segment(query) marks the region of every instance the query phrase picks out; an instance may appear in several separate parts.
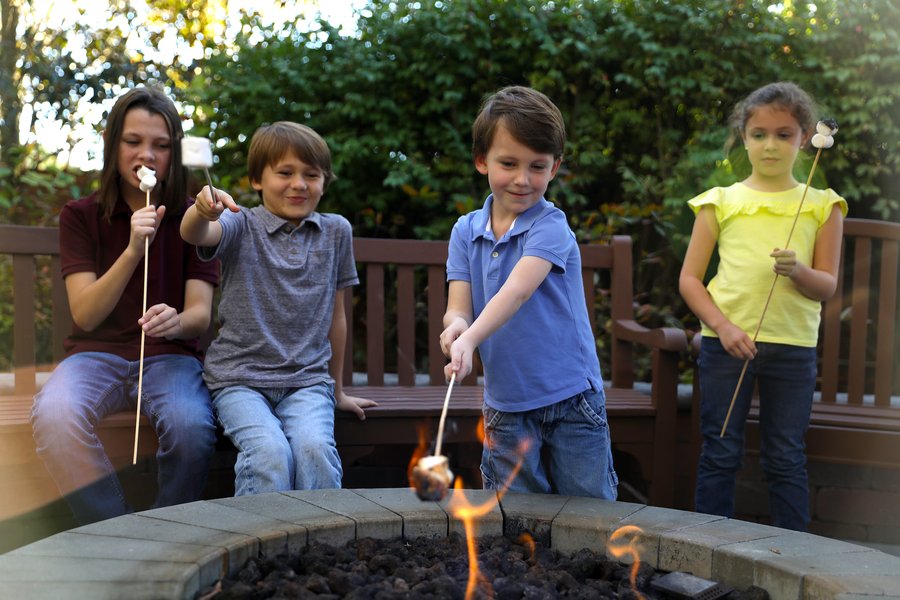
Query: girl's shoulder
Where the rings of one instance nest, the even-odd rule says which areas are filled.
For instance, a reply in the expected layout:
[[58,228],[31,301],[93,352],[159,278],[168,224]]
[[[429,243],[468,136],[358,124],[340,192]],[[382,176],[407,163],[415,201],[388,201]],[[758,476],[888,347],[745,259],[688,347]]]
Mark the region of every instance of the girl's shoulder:
[[695,213],[705,206],[710,205],[715,207],[719,221],[738,215],[753,215],[763,211],[777,215],[794,216],[799,208],[801,212],[813,214],[820,222],[824,222],[830,214],[833,206],[840,206],[843,216],[847,214],[847,202],[830,188],[823,190],[810,187],[804,195],[805,185],[799,184],[794,188],[779,192],[761,192],[739,182],[729,186],[711,188],[688,201],[689,205]]

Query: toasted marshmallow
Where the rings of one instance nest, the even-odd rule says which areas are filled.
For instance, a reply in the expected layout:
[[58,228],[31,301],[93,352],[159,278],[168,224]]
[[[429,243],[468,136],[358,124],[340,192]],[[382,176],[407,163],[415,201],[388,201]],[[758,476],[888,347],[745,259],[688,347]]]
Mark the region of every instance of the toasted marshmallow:
[[452,484],[454,477],[448,466],[448,459],[444,456],[427,456],[420,459],[412,471],[413,486],[418,497],[422,500],[438,501],[443,499],[447,494]]
[[213,166],[213,158],[210,139],[194,136],[185,136],[181,141],[182,163],[184,167],[193,168],[209,168]]
[[140,179],[140,183],[139,186],[141,191],[148,192],[152,190],[157,184],[156,171],[145,166],[141,166],[137,171],[137,175]]

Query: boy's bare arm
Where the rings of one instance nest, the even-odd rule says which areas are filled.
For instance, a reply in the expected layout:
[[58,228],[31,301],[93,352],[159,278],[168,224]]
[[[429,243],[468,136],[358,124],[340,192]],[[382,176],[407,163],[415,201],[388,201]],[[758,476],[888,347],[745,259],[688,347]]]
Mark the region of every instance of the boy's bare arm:
[[449,282],[447,309],[443,318],[443,324],[445,328],[440,337],[440,345],[445,356],[450,357],[450,346],[469,326],[472,321],[473,315],[471,292],[471,284],[465,281],[453,280]]
[[471,371],[473,350],[511,318],[539,287],[551,270],[552,264],[544,259],[526,255],[520,259],[499,291],[487,304],[479,316],[453,343],[451,349],[451,363],[444,369],[457,372],[459,377],[465,377]]
[[344,310],[344,299],[346,288],[337,290],[333,310],[332,323],[329,332],[329,339],[331,346],[331,359],[329,363],[329,372],[334,381],[334,390],[337,409],[352,412],[361,420],[365,419],[364,408],[378,406],[375,401],[348,395],[344,392],[342,382],[347,329],[346,318]]
[[229,194],[221,190],[215,189],[215,201],[208,186],[204,186],[197,196],[196,201],[186,212],[182,220],[180,231],[182,238],[187,242],[196,246],[212,247],[218,244],[222,236],[222,226],[217,222],[219,217],[226,207],[233,212],[239,212],[240,209]]

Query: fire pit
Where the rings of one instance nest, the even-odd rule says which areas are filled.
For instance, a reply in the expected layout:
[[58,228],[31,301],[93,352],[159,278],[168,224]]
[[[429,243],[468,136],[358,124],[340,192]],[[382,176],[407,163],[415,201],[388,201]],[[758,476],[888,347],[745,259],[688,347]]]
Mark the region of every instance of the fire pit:
[[[233,575],[251,557],[296,551],[314,541],[337,545],[359,538],[391,539],[464,533],[463,523],[450,515],[446,501],[439,504],[419,501],[410,488],[289,492],[191,503],[129,515],[60,533],[0,556],[0,598],[191,598],[202,588],[227,575]],[[472,503],[494,502],[493,508],[478,520],[479,536],[515,535],[525,531],[552,548],[567,554],[584,548],[605,549],[612,533],[624,526],[637,525],[643,532],[635,539],[640,559],[656,569],[686,572],[740,589],[756,585],[769,591],[772,598],[848,598],[852,595],[900,595],[900,559],[867,548],[822,537],[706,515],[628,503],[545,495],[509,494],[497,502],[492,492],[466,489],[465,494]]]

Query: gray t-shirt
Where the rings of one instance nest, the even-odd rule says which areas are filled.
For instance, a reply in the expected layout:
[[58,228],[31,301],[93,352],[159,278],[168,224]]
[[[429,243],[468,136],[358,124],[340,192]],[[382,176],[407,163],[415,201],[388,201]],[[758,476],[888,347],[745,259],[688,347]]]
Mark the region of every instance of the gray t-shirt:
[[206,354],[204,379],[211,390],[238,385],[260,388],[283,387],[304,387],[331,380],[328,369],[331,352],[329,337],[336,291],[359,283],[353,256],[351,226],[343,216],[314,212],[296,227],[260,206],[235,213],[225,211],[220,218],[223,234],[218,247],[198,248],[198,255],[205,260],[219,257],[222,265],[221,297],[218,308],[219,333]]

